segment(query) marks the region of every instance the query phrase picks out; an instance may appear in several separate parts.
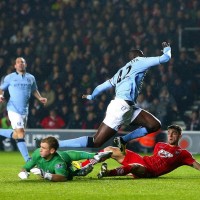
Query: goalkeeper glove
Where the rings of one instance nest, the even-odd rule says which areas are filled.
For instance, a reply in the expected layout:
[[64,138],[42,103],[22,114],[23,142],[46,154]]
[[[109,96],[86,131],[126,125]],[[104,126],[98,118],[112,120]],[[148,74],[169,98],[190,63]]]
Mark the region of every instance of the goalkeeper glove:
[[19,178],[23,180],[27,179],[29,176],[31,174],[26,171],[21,171],[18,175]]
[[52,180],[52,174],[47,172],[44,172],[44,170],[37,168],[33,168],[29,171],[32,171],[30,172],[36,175],[39,175],[43,178],[45,179]]

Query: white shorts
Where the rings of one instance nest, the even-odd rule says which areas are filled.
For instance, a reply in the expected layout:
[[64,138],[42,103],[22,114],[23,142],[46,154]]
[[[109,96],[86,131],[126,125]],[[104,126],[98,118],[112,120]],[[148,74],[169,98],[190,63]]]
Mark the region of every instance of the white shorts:
[[24,128],[26,127],[27,121],[27,117],[28,119],[27,115],[21,115],[12,111],[8,111],[8,115],[10,122],[11,120],[11,125],[13,129]]
[[119,99],[115,98],[115,99],[111,101],[107,108],[106,115],[103,121],[106,125],[115,130],[118,131],[121,125],[126,124],[124,125],[129,125],[138,115],[142,110],[141,108],[133,106],[129,106],[123,99]]

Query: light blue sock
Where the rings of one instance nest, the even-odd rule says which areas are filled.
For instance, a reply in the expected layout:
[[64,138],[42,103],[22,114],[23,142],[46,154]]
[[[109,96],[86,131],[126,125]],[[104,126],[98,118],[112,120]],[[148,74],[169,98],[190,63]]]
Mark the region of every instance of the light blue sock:
[[88,141],[88,136],[82,136],[84,137],[74,138],[76,139],[63,140],[59,141],[59,147],[87,147]]
[[0,135],[6,137],[7,138],[11,138],[12,132],[13,134],[13,129],[0,129]]
[[16,140],[18,148],[22,155],[25,161],[28,161],[30,157],[28,151],[26,144],[24,139],[18,139]]
[[124,136],[122,136],[122,138],[126,143],[131,140],[134,139],[144,136],[148,133],[147,129],[144,127],[140,128],[139,128],[131,132]]

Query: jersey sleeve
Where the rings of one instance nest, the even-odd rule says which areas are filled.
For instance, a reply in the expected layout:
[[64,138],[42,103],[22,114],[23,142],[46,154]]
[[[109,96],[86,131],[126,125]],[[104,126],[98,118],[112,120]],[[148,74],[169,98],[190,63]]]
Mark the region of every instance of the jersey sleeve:
[[87,95],[90,97],[87,99],[95,99],[95,97],[102,93],[102,92],[111,88],[112,88],[112,85],[108,79],[107,81],[106,81],[103,83],[97,86],[94,90],[91,95]]
[[10,75],[6,76],[3,80],[1,86],[0,84],[0,89],[4,91],[7,90],[8,86],[9,88],[10,82]]
[[187,150],[183,150],[182,155],[182,162],[184,165],[188,165],[191,166],[195,160],[191,154],[191,152],[190,154]]
[[32,81],[33,81],[31,89],[32,93],[33,92],[36,90],[38,90],[37,84],[34,76],[32,76]]
[[24,169],[29,172],[32,168],[36,166],[38,157],[40,156],[39,151],[39,149],[36,149],[33,153],[31,159],[27,161],[23,167],[23,169]]

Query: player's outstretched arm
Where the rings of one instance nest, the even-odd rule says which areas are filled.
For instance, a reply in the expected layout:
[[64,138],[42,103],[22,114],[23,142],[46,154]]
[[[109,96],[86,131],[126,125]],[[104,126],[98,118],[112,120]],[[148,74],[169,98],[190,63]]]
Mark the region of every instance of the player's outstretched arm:
[[37,168],[33,168],[29,171],[32,173],[36,175],[38,175],[42,178],[52,181],[56,182],[60,182],[67,181],[67,178],[65,176],[56,174],[52,174],[47,172],[44,172],[43,170],[36,167]]
[[196,161],[194,161],[192,166],[196,169],[200,171],[200,163]]
[[105,82],[101,84],[96,87],[91,95],[82,95],[83,100],[85,98],[89,100],[91,100],[95,99],[95,97],[102,93],[104,91],[109,89],[113,87],[110,82],[109,80],[106,81]]
[[47,98],[42,97],[39,92],[38,90],[35,90],[33,94],[41,103],[45,105],[47,102]]

